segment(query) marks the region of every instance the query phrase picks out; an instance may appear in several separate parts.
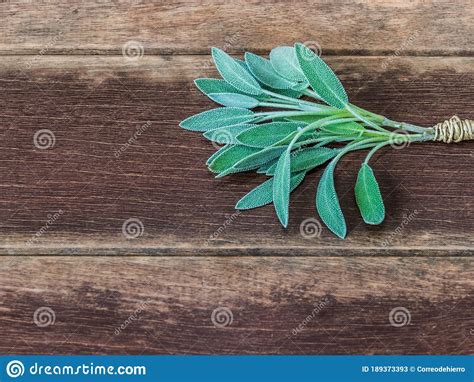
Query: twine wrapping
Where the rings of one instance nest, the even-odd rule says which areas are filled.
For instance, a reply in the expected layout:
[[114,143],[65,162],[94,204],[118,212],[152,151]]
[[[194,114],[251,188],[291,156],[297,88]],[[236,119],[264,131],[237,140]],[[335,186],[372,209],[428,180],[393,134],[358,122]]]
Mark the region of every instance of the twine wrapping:
[[447,120],[437,124],[433,127],[435,135],[434,136],[433,141],[437,141],[447,143],[456,142],[454,143],[470,140],[474,140],[474,121],[469,119],[461,120],[458,116],[454,116]]

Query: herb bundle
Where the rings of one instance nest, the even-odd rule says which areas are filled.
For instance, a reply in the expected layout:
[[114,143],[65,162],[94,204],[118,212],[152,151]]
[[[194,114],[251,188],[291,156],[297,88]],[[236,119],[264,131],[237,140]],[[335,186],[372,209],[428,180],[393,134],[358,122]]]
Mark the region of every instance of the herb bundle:
[[351,104],[341,82],[327,64],[317,55],[303,44],[298,43],[293,47],[283,46],[272,49],[268,59],[246,52],[244,61],[233,58],[220,49],[212,48],[212,55],[217,69],[223,79],[201,78],[195,81],[196,86],[211,99],[222,106],[190,117],[181,122],[180,126],[185,129],[204,133],[204,137],[222,146],[207,161],[208,168],[220,177],[235,173],[253,170],[270,177],[238,201],[236,209],[242,210],[255,208],[273,203],[277,216],[284,227],[288,226],[290,193],[302,182],[307,172],[319,166],[327,164],[318,186],[316,194],[316,207],[321,219],[332,232],[343,239],[348,229],[335,191],[334,174],[337,163],[345,154],[358,150],[369,150],[360,168],[355,186],[355,198],[364,222],[373,225],[379,224],[384,220],[385,210],[380,190],[369,161],[378,150],[388,145],[397,146],[417,142],[436,141],[448,143],[474,139],[474,122],[454,117],[433,127],[425,127],[394,121]]

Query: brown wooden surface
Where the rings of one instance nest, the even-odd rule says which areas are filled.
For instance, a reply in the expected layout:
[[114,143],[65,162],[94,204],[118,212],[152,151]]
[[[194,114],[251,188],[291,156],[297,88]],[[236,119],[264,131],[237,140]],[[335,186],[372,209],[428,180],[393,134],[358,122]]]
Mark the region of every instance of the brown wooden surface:
[[[361,155],[351,155],[338,166],[336,184],[350,233],[344,242],[323,229],[320,236],[308,239],[299,231],[304,220],[316,216],[313,198],[320,171],[313,172],[291,198],[289,230],[281,229],[271,206],[235,215],[234,203],[264,178],[251,173],[215,180],[203,164],[215,148],[200,135],[177,128],[180,120],[214,105],[194,88],[193,78],[216,75],[208,56],[210,45],[240,55],[244,49],[267,53],[273,46],[302,41],[322,46],[323,55],[344,83],[353,103],[395,119],[429,126],[455,114],[472,118],[473,71],[472,44],[472,3],[426,2],[290,3],[254,2],[81,3],[76,6],[48,1],[40,8],[29,2],[0,3],[0,14],[7,22],[0,26],[0,190],[0,353],[272,353],[327,354],[474,353],[473,266],[474,243],[472,145],[415,144],[400,150],[384,150],[373,162],[386,204],[387,220],[379,227],[364,226],[354,203],[353,187]],[[210,318],[214,308],[228,307],[233,315],[232,325],[217,329]],[[129,218],[139,219],[145,228],[142,236],[128,240],[122,233],[122,224]],[[56,138],[54,146],[43,151],[34,146],[33,136],[41,129],[50,129]],[[389,324],[390,311],[402,307],[410,311],[411,323],[400,328]],[[34,324],[34,311],[46,306],[54,312],[55,323],[44,328]],[[122,46],[132,40],[144,47],[144,56],[136,59],[121,55]],[[327,298],[327,303],[299,334],[291,332],[311,314],[315,304]],[[118,336],[113,332],[146,301],[143,311]],[[135,142],[117,157],[113,155],[141,128],[145,129]],[[62,212],[51,224],[47,223],[58,211]]]
[[[187,257],[109,258],[93,256],[79,259],[68,257],[20,257],[13,260],[0,270],[0,276],[8,280],[8,286],[1,285],[3,307],[0,322],[2,337],[0,353],[125,353],[134,354],[175,353],[270,353],[325,354],[371,353],[380,354],[427,353],[474,353],[473,319],[472,314],[474,268],[470,259],[457,257],[431,259],[419,258],[299,258],[287,257],[267,258]],[[53,310],[55,315],[54,324],[38,328],[32,318],[36,309],[45,306]],[[392,326],[389,319],[390,311],[403,306],[409,313],[409,324],[399,327]],[[212,311],[221,308],[229,308],[227,326],[215,327],[212,321]],[[300,331],[294,330],[306,321]],[[22,333],[16,331],[21,323]],[[128,320],[126,327],[117,331]]]

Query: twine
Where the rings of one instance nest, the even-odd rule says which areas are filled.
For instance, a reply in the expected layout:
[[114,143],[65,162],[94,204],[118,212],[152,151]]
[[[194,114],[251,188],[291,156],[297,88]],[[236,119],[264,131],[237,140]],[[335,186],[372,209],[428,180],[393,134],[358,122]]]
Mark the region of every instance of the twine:
[[449,119],[437,124],[433,128],[435,134],[433,140],[446,143],[466,141],[469,140],[474,140],[474,121],[469,119],[461,120],[458,116],[454,116]]

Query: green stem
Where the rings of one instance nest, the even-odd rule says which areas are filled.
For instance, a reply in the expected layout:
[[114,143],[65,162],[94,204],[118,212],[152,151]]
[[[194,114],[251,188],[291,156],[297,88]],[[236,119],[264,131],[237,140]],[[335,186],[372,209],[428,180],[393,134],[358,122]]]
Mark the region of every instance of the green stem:
[[298,105],[291,104],[287,104],[268,102],[260,102],[258,106],[271,107],[287,109],[300,110],[302,110],[301,107],[296,106]]
[[277,98],[289,101],[290,102],[300,104],[305,104],[312,107],[318,107],[321,109],[327,109],[332,107],[322,105],[307,101],[293,98],[289,97],[263,89],[262,91],[266,94],[271,96]]

